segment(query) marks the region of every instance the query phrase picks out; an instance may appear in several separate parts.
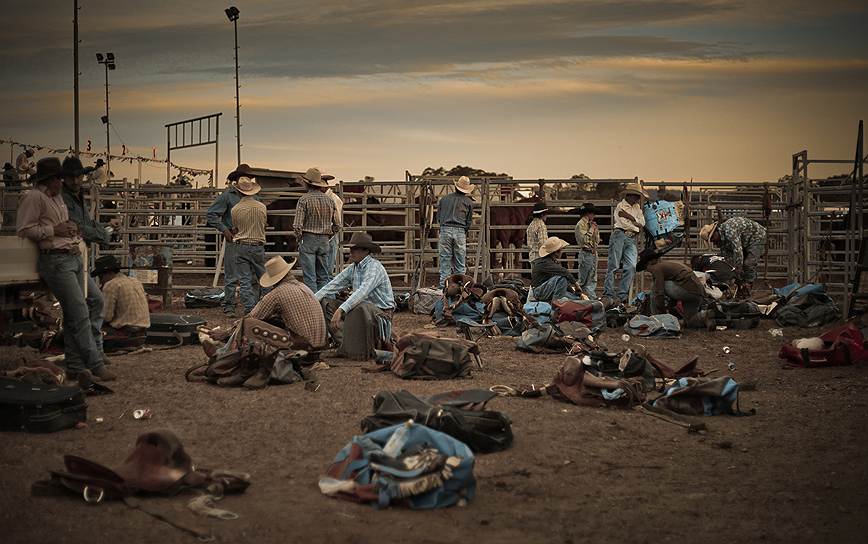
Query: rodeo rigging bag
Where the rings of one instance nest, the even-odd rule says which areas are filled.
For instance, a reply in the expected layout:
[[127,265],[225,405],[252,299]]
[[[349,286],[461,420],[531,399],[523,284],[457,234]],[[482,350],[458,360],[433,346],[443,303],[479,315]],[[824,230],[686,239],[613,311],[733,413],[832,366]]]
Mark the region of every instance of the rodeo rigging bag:
[[405,379],[422,379],[426,380],[449,379],[469,376],[474,368],[482,368],[478,344],[467,340],[448,338],[438,338],[422,334],[412,333],[400,338],[397,343],[398,352],[391,364],[391,369],[394,374]]

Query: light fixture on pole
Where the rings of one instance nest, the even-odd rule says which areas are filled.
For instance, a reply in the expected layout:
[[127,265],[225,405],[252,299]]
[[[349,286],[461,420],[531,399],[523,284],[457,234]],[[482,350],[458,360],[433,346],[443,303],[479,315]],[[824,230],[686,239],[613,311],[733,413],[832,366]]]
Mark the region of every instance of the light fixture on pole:
[[241,125],[240,121],[239,74],[238,47],[238,36],[237,23],[240,13],[237,7],[232,6],[224,10],[230,22],[234,23],[235,49],[235,73],[236,93],[235,97],[236,101],[236,123],[237,157],[237,164],[241,165],[241,152],[240,129]]
[[104,54],[100,53],[96,53],[96,58],[99,64],[105,65],[105,115],[101,117],[101,121],[106,125],[106,171],[110,176],[110,164],[111,160],[110,143],[109,90],[109,80],[108,71],[116,69],[115,56],[111,51]]

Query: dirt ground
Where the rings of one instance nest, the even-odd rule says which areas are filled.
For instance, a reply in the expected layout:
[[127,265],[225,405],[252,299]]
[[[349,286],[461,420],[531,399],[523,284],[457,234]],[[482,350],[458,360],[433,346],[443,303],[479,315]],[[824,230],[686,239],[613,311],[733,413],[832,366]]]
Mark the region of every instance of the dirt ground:
[[[527,355],[514,350],[514,339],[498,338],[481,341],[485,369],[469,380],[442,382],[402,381],[390,374],[362,374],[360,362],[327,359],[332,368],[319,372],[320,390],[310,393],[301,385],[276,386],[255,392],[184,382],[184,369],[205,358],[199,346],[114,359],[115,395],[89,398],[88,427],[46,435],[0,433],[0,533],[6,543],[96,541],[134,543],[195,541],[193,537],[117,502],[90,506],[75,497],[30,497],[30,484],[46,476],[48,469],[62,466],[62,454],[77,454],[113,465],[120,464],[140,433],[159,428],[174,429],[197,465],[250,472],[253,483],[245,494],[226,498],[219,506],[241,514],[236,521],[205,520],[187,511],[183,497],[147,499],[149,504],[212,530],[219,542],[283,543],[289,541],[351,543],[398,542],[674,542],[863,542],[868,526],[868,440],[866,436],[868,372],[866,365],[826,369],[784,369],[776,356],[782,342],[813,333],[786,328],[784,339],[770,336],[768,320],[752,331],[686,332],[681,339],[642,340],[650,351],[675,364],[699,354],[702,369],[721,368],[734,361],[736,381],[756,384],[756,390],[741,393],[741,409],[756,408],[755,417],[706,417],[707,434],[688,434],[683,428],[631,411],[577,407],[547,399],[496,398],[488,406],[512,417],[515,443],[508,451],[476,457],[477,497],[470,505],[434,511],[381,510],[327,498],[319,493],[316,481],[371,408],[371,397],[381,390],[406,389],[418,395],[501,384],[546,383],[558,371],[563,355]],[[424,327],[424,318],[402,313],[395,320],[398,333]],[[621,330],[600,335],[611,350],[622,349]],[[146,406],[154,411],[151,420],[133,420],[128,411]],[[217,311],[202,311],[211,324],[226,322]],[[23,352],[4,347],[1,358],[8,362]]]

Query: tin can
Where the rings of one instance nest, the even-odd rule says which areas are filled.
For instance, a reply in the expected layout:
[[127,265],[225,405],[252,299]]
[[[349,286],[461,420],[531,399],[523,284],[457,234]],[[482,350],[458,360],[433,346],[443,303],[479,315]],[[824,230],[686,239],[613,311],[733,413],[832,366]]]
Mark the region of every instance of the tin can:
[[724,346],[723,348],[723,352],[726,354],[730,354],[731,352],[731,348],[728,346]]
[[736,365],[734,362],[730,362],[729,364],[728,362],[728,368],[730,371],[734,371],[736,369]]
[[150,419],[153,415],[152,409],[147,408],[142,409],[137,409],[132,412],[133,418],[137,420],[146,419]]

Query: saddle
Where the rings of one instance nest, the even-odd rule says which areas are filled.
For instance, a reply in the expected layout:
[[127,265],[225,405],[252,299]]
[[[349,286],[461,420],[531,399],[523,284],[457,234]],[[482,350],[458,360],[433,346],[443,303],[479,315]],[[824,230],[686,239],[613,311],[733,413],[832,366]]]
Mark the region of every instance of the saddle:
[[510,318],[510,323],[514,320],[521,320],[526,319],[531,321],[524,311],[522,302],[517,293],[513,290],[509,288],[494,288],[483,295],[481,300],[485,306],[485,312],[483,318],[483,323],[490,323],[494,314],[501,312],[505,314]]

